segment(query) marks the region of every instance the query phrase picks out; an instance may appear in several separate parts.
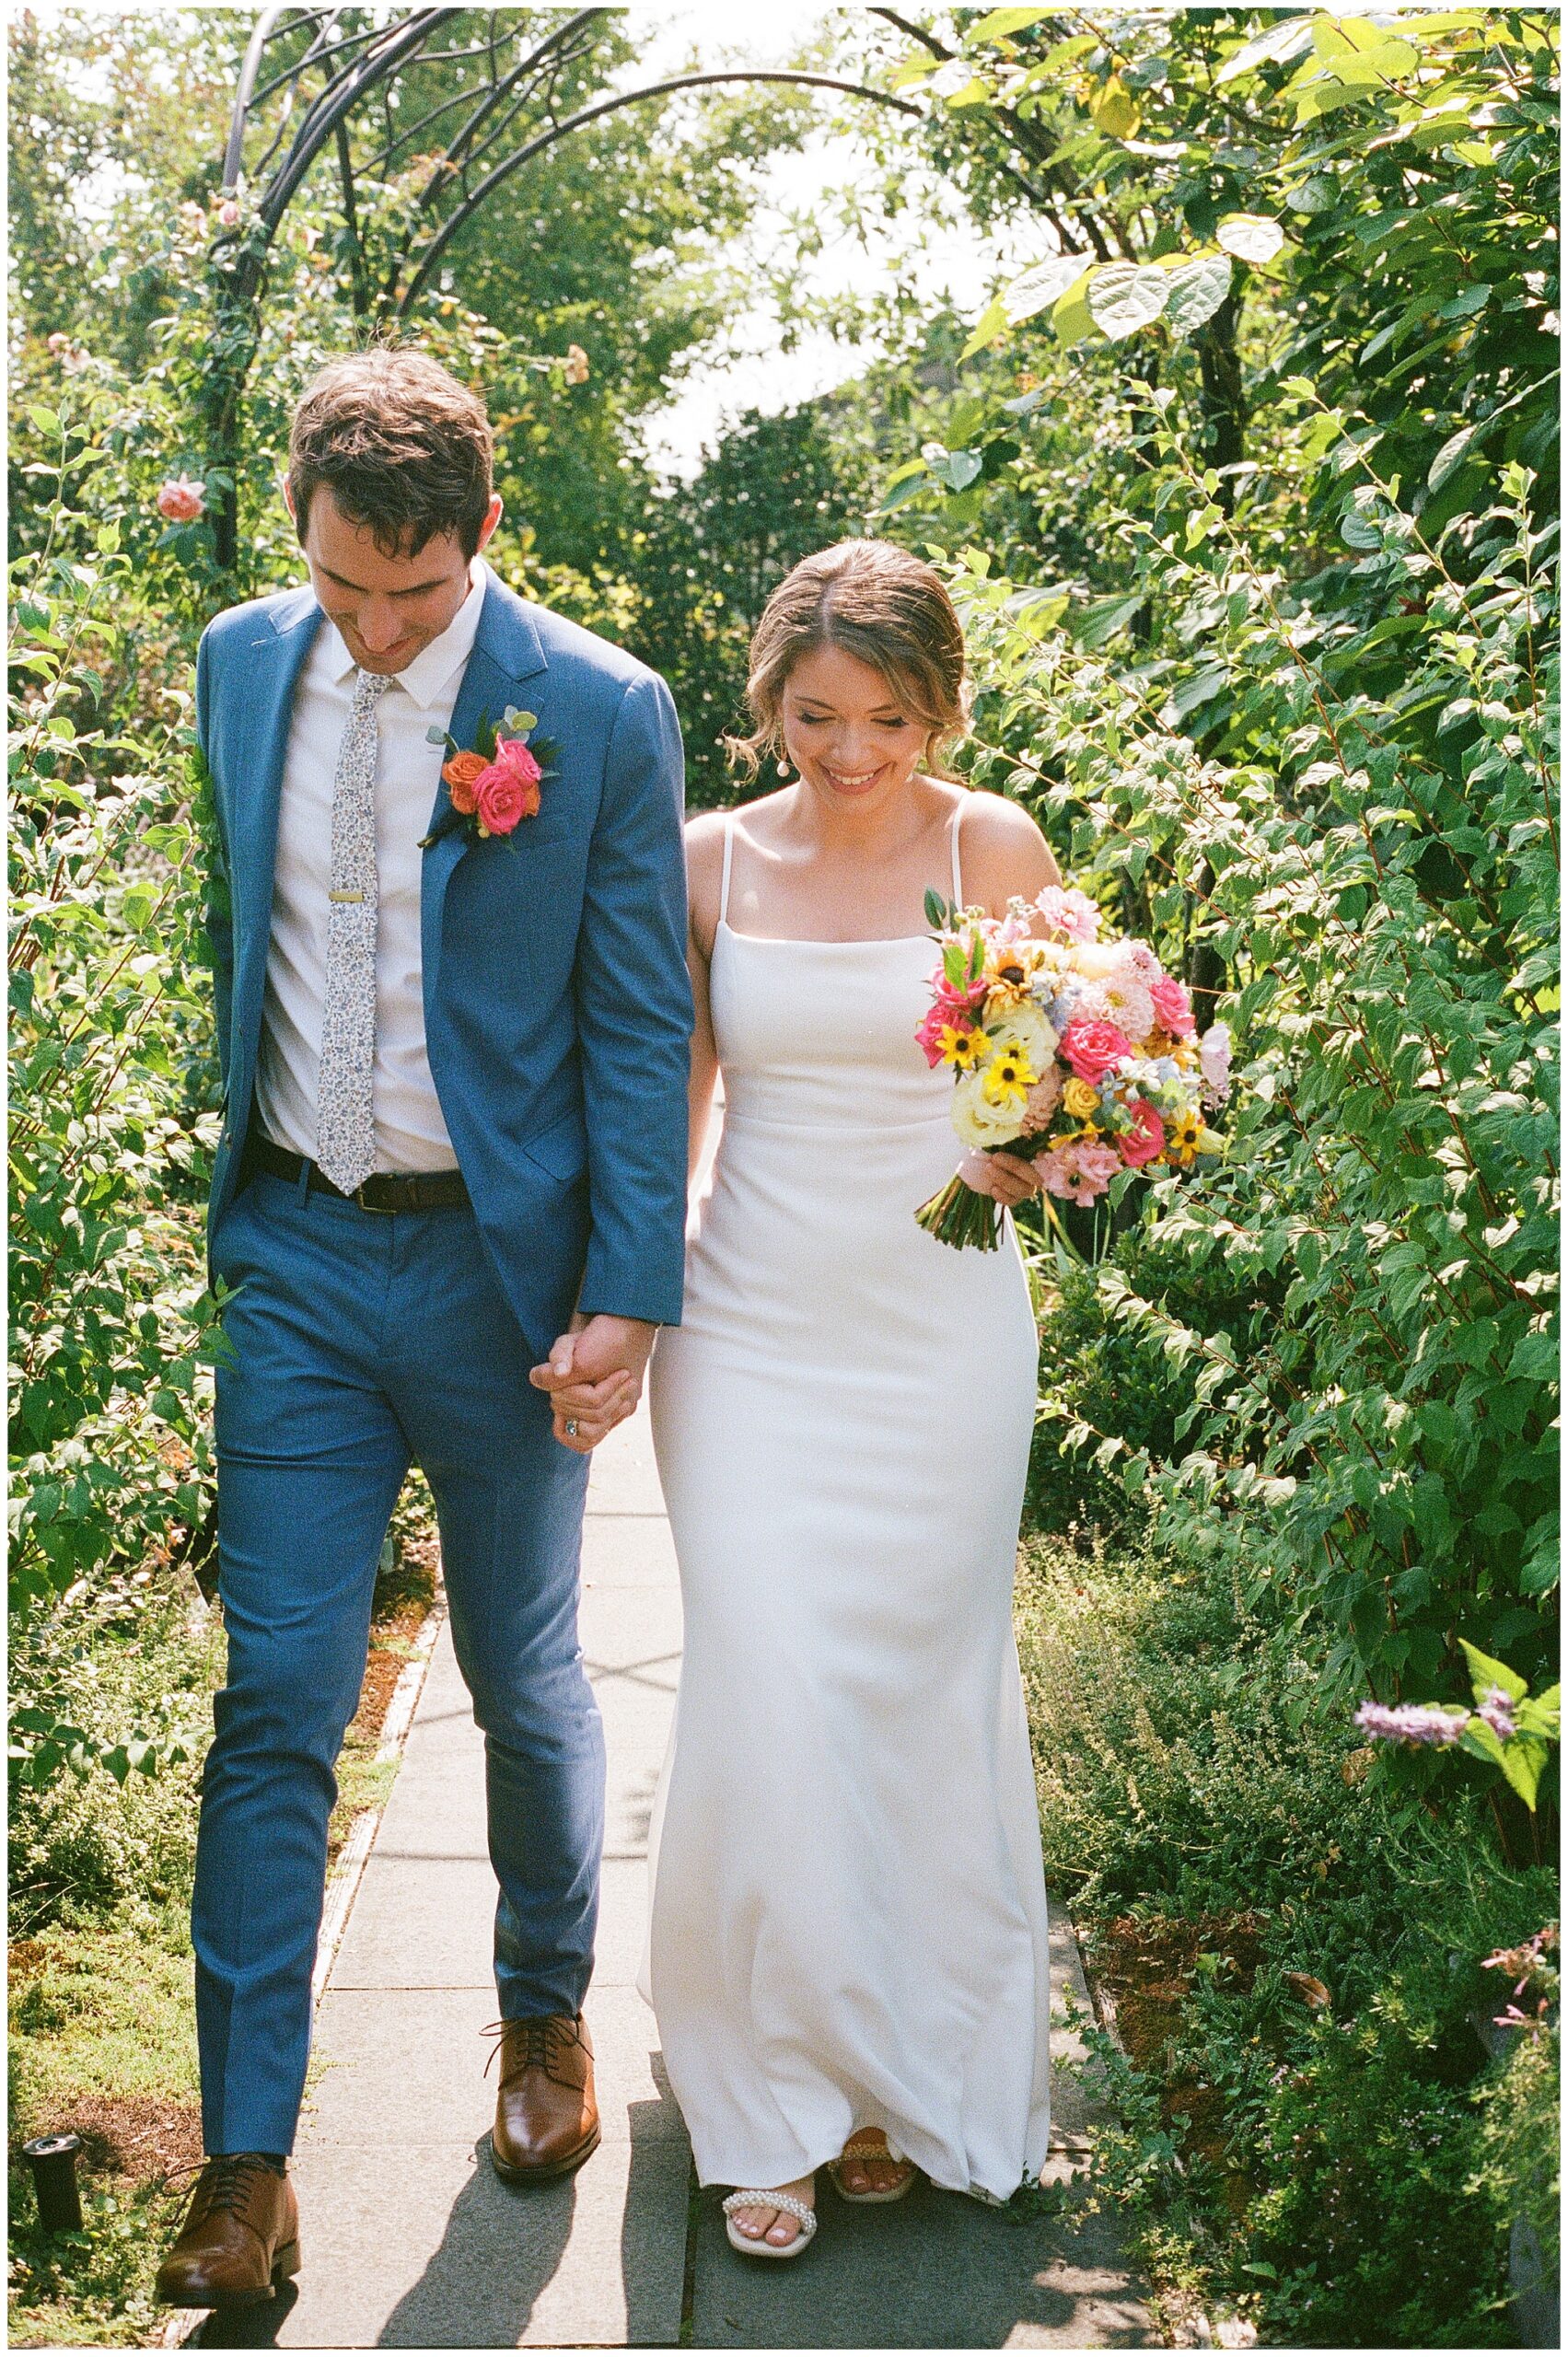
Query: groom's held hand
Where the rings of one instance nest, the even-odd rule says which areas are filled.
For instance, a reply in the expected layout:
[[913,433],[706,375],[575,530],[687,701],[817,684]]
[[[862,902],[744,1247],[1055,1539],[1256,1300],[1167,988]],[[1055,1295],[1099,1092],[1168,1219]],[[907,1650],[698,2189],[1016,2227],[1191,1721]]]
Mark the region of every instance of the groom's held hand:
[[575,1318],[567,1332],[552,1344],[549,1360],[530,1370],[530,1383],[552,1395],[554,1436],[564,1446],[585,1455],[617,1424],[633,1412],[641,1398],[643,1379],[656,1328],[647,1322],[600,1314],[588,1318]]

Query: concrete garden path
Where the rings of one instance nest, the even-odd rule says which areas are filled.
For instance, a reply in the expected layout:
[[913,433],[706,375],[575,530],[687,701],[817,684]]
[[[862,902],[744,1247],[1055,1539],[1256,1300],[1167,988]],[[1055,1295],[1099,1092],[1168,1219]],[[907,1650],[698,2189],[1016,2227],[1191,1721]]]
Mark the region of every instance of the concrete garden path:
[[[399,1771],[320,2002],[314,2085],[296,2161],[305,2262],[296,2303],[269,2320],[279,2346],[301,2349],[647,2346],[866,2348],[1150,2346],[1155,2339],[1109,2220],[1003,2213],[923,2187],[898,2208],[849,2211],[823,2185],[821,2235],[803,2261],[783,2269],[738,2259],[725,2245],[716,2191],[696,2195],[684,2129],[665,2081],[654,2019],[634,1989],[644,1928],[648,1816],[668,1735],[681,1643],[679,1595],[645,1411],[595,1454],[586,1532],[581,1637],[606,1726],[610,1806],[598,1967],[587,2011],[596,2047],[604,2144],[575,2180],[526,2192],[501,2186],[487,2160],[494,2084],[482,2076],[495,2002],[489,1964],[494,1886],[484,1847],[482,1749],[445,1631],[436,1646]],[[1081,2097],[1062,2082],[1054,2177],[1071,2178],[1083,2132]],[[1071,1928],[1057,1918],[1055,1997],[1085,1992]],[[214,2323],[201,2336],[205,2346],[239,2344]]]

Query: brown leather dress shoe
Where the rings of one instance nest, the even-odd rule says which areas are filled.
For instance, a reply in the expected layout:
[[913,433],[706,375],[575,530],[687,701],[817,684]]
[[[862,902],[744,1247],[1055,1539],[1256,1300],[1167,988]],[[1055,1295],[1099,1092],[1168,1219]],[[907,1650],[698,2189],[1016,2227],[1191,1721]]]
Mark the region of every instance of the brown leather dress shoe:
[[503,2022],[499,2026],[500,2081],[493,2141],[493,2162],[497,2174],[509,2184],[548,2180],[571,2174],[594,2152],[601,2138],[595,2092],[591,2039],[581,2014]]
[[258,2154],[246,2154],[207,2160],[198,2176],[181,2230],[156,2279],[156,2296],[161,2303],[195,2309],[241,2307],[273,2298],[278,2282],[297,2273],[299,2265],[297,2204],[291,2181]]

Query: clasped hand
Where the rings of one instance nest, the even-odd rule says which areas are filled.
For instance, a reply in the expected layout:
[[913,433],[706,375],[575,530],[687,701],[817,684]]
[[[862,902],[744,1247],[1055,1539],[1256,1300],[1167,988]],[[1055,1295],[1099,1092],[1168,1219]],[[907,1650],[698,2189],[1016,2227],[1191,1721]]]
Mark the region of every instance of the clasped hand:
[[1041,1182],[1029,1162],[1009,1153],[973,1150],[962,1156],[958,1174],[973,1191],[986,1195],[1006,1208],[1014,1208],[1039,1191]]
[[588,1318],[575,1316],[566,1332],[552,1344],[548,1361],[530,1369],[529,1383],[552,1396],[554,1437],[564,1446],[585,1456],[618,1424],[636,1410],[656,1328],[644,1321],[602,1314]]

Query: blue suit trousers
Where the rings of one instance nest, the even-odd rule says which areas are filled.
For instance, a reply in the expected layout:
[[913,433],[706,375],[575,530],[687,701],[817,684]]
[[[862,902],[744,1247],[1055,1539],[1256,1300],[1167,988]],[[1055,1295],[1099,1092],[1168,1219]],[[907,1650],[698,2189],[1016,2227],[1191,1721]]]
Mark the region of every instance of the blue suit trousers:
[[579,1555],[587,1462],[552,1440],[549,1399],[527,1382],[530,1355],[468,1208],[384,1215],[262,1174],[224,1210],[213,1241],[214,1271],[238,1291],[223,1318],[233,1358],[217,1374],[219,1572],[229,1660],[203,1781],[192,1918],[206,2151],[291,2151],[304,2086],[335,1762],[361,1691],[377,1565],[390,1515],[411,1463],[424,1469],[437,1507],[454,1645],[486,1742],[489,1852],[500,1887],[494,1954],[502,2016],[576,2014],[591,1972],[604,1811],[603,1734],[576,1639]]

